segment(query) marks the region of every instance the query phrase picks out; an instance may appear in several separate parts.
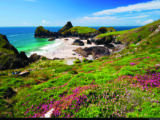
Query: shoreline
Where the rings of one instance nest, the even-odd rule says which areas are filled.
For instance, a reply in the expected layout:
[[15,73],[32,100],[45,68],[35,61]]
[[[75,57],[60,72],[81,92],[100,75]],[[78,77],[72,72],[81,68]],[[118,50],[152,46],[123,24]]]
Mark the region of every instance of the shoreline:
[[[105,45],[97,45],[93,43],[91,44],[87,44],[87,40],[86,39],[80,40],[84,42],[84,46],[80,46],[74,45],[71,44],[75,41],[73,40],[80,39],[77,37],[68,37],[66,38],[59,38],[55,40],[55,43],[48,44],[48,45],[41,48],[42,51],[39,51],[31,52],[31,54],[36,53],[37,55],[41,55],[47,57],[49,59],[56,59],[54,58],[62,59],[66,60],[66,64],[71,65],[72,65],[75,59],[78,59],[82,61],[82,60],[84,57],[77,53],[72,50],[74,50],[78,48],[82,48],[82,49],[86,47],[101,46],[105,47],[103,46]],[[116,45],[114,44],[116,48],[120,48],[120,50],[119,51],[123,49],[124,47],[124,45],[120,44],[122,45]],[[112,52],[113,54],[113,50],[108,48],[111,54]],[[87,56],[89,57],[86,58],[92,60],[92,57]]]

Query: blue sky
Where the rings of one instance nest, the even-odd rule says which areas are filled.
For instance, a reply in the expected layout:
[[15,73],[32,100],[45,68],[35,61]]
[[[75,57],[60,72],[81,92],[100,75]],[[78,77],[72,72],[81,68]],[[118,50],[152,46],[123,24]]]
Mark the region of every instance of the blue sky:
[[130,26],[140,26],[154,21],[160,19],[160,0],[0,0],[0,26],[37,26],[41,25],[46,26],[63,26],[67,21],[71,21],[72,22],[74,26]]

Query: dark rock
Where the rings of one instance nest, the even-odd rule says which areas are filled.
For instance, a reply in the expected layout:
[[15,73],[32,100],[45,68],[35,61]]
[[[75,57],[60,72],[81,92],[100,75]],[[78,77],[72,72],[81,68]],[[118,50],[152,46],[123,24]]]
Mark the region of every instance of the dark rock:
[[65,39],[65,41],[68,41],[70,39]]
[[53,41],[57,38],[56,37],[52,37],[47,40],[49,41]]
[[111,49],[116,47],[112,44],[105,44],[104,46],[108,48],[112,48]]
[[68,30],[73,27],[72,23],[69,21],[70,22],[66,22],[68,23],[62,28],[57,32],[60,33],[61,33],[67,30]]
[[0,35],[0,70],[13,69],[21,68],[24,67],[29,64],[29,60],[28,62],[27,57],[23,51],[20,55],[17,49],[12,45],[9,42],[6,36],[1,34]]
[[116,31],[117,30],[112,27],[100,27],[98,30],[99,32],[104,33]]
[[91,44],[93,43],[89,40],[87,40],[87,44]]
[[28,61],[29,60],[24,51],[21,51],[20,54],[21,58],[23,58],[23,59]]
[[88,55],[92,55],[94,59],[97,58],[104,56],[106,56],[110,55],[110,53],[108,49],[104,47],[98,46],[93,46],[95,47],[91,47],[82,49],[83,48],[78,48],[75,50],[74,51],[79,54],[83,56],[84,57],[88,57]]
[[105,37],[99,38],[95,37],[95,44],[100,45],[108,44],[112,42],[113,42],[114,39],[112,35],[110,35]]
[[41,60],[39,59],[43,56],[38,55],[35,53],[36,54],[32,54],[29,58],[30,63],[37,62],[35,61]]
[[84,42],[78,39],[76,40],[72,43],[72,45],[83,46],[84,46]]
[[94,43],[95,43],[95,39],[91,39],[91,42]]
[[64,60],[64,58],[53,58],[53,60]]
[[16,92],[10,87],[3,87],[1,88],[0,89],[0,93],[2,93],[2,97],[5,99],[10,99],[8,98],[14,97],[12,96],[16,94]]
[[115,40],[114,43],[117,44],[122,44],[121,41]]
[[35,35],[34,33],[35,38],[48,38],[53,37],[58,38],[58,37],[60,34],[56,32],[52,32],[48,30],[44,29],[44,27],[40,26],[36,28]]

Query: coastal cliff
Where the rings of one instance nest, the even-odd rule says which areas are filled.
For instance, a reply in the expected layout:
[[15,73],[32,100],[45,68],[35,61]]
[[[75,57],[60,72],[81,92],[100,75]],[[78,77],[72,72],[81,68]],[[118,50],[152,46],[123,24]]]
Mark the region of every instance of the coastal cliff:
[[1,34],[0,35],[0,70],[11,69],[19,68],[27,66],[29,63],[27,59],[28,59],[25,54],[26,53],[22,52],[19,54],[19,53],[15,47],[9,43],[9,42],[6,36]]

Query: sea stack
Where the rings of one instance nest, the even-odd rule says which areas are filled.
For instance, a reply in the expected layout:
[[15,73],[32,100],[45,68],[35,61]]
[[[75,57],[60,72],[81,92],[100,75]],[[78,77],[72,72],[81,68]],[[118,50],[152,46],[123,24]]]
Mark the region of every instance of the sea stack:
[[54,37],[58,38],[59,36],[60,35],[56,32],[52,32],[48,30],[47,30],[42,26],[40,26],[36,28],[35,35],[34,33],[35,38],[49,38]]
[[60,33],[60,34],[65,31],[68,30],[74,26],[72,24],[69,20],[66,25],[57,32]]

